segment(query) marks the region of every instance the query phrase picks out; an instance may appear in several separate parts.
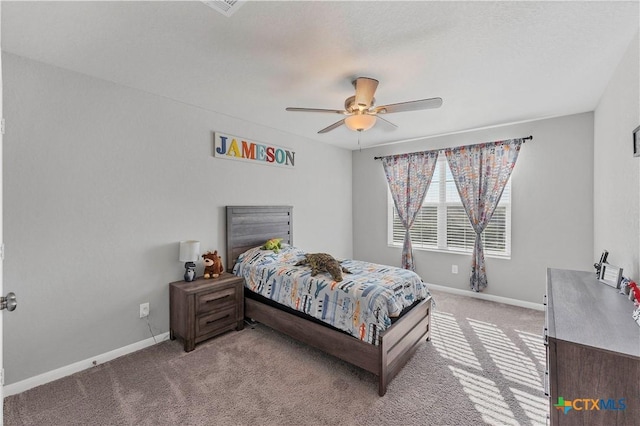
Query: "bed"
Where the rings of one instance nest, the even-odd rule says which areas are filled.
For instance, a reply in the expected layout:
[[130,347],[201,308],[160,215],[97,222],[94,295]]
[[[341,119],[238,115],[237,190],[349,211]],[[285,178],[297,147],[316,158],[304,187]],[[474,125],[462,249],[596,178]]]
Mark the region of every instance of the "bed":
[[[299,341],[314,347],[374,374],[378,377],[378,392],[381,397],[386,393],[387,385],[403,367],[424,340],[430,340],[431,297],[417,301],[387,328],[376,335],[374,344],[366,342],[333,327],[320,323],[312,318],[255,296],[248,290],[245,295],[245,316],[285,334]],[[293,247],[292,206],[228,206],[226,210],[227,222],[227,270],[232,271],[240,255],[272,238],[282,238],[283,243]]]

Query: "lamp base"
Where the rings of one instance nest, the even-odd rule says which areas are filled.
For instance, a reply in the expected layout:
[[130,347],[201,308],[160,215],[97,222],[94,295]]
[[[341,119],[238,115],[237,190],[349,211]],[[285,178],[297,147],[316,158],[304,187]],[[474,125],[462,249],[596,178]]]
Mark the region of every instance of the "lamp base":
[[188,282],[192,282],[195,278],[195,268],[196,266],[194,262],[186,262],[185,265],[184,281]]

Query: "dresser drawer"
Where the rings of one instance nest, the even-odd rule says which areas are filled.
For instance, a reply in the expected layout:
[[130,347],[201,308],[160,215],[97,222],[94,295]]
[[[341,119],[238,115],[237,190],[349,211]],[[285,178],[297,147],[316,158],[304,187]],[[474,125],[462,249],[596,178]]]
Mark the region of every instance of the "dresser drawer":
[[196,323],[196,337],[211,333],[235,323],[237,320],[237,313],[235,305],[225,309],[221,309],[209,314],[198,316]]
[[227,306],[233,306],[236,302],[236,290],[234,286],[226,289],[212,291],[206,293],[198,294],[196,298],[196,313],[199,314],[205,313],[224,308]]

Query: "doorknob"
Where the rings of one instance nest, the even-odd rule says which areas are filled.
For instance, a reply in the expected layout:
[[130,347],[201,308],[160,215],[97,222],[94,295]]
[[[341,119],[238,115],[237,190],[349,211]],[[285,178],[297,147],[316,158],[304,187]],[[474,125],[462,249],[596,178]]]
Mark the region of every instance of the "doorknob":
[[16,309],[17,305],[17,299],[15,293],[11,292],[10,292],[5,296],[7,297],[0,297],[0,310],[7,309],[8,311],[12,311]]

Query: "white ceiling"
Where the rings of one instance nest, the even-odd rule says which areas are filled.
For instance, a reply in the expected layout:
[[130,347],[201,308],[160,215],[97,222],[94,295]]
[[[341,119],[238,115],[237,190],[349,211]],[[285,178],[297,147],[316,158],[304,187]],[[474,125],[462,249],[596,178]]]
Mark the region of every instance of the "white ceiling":
[[395,130],[381,123],[361,135],[362,146],[367,146],[515,122],[594,110],[616,66],[640,26],[639,1],[549,2],[442,2],[381,2],[377,1],[339,2],[248,2],[229,18],[198,2],[2,2],[2,50],[135,88],[293,134],[350,149],[357,149],[357,135],[343,126],[322,136],[317,131],[342,118],[336,114],[285,112],[287,106],[339,109],[353,92],[351,80],[360,75],[380,80],[376,96],[377,105],[434,97],[443,97],[444,103],[440,109],[389,114],[384,117],[400,126]]

